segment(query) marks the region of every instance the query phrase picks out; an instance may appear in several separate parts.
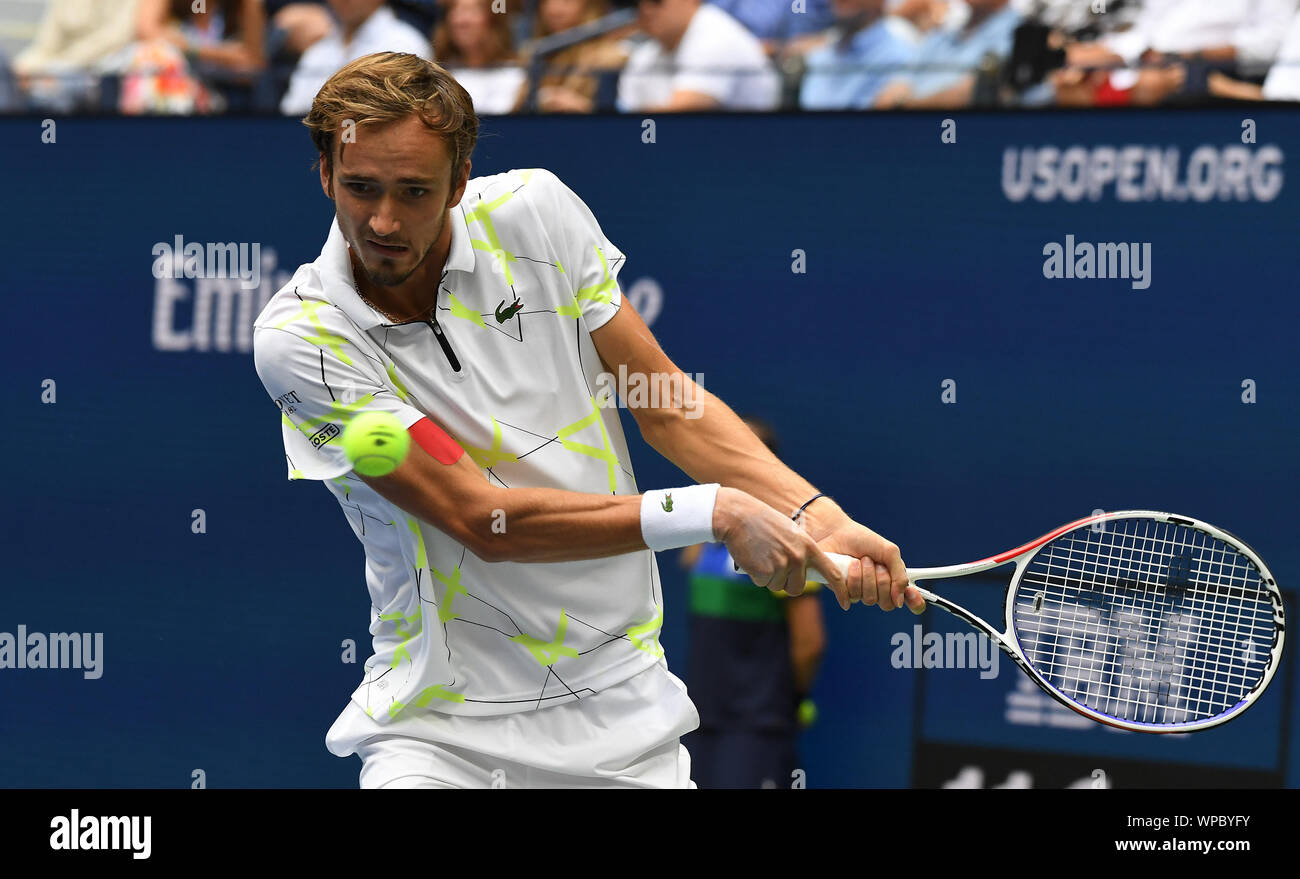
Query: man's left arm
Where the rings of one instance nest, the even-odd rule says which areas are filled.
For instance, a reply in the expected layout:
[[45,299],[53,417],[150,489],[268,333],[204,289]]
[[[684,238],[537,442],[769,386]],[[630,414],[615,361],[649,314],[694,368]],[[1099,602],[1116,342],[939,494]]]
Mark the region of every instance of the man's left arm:
[[[648,444],[701,484],[715,482],[743,490],[789,516],[820,491],[774,456],[727,404],[685,375],[668,357],[629,302],[624,300],[617,314],[590,335],[607,370],[616,373],[622,365],[628,375],[659,382],[661,387],[680,389],[670,400],[660,393],[657,406],[629,408]],[[906,569],[897,546],[849,517],[832,499],[823,496],[808,506],[801,518],[809,533],[824,551],[841,552],[859,560],[849,566],[845,598],[891,610],[905,603],[918,614],[925,606],[916,589],[907,589]]]

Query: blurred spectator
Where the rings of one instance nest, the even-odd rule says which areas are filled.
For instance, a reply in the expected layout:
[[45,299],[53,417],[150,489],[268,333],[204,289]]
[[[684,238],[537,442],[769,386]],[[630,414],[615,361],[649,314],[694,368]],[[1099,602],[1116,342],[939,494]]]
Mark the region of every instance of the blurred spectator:
[[264,40],[266,22],[263,0],[208,0],[197,13],[191,0],[139,0],[137,19],[137,43],[132,52],[123,80],[120,107],[124,113],[219,113],[226,105],[215,85],[219,82],[250,84],[253,76],[265,67]]
[[1296,10],[1297,0],[1146,0],[1130,29],[1095,42],[1074,43],[1067,48],[1067,61],[1071,67],[1134,66],[1141,60],[1153,62],[1164,56],[1194,57],[1248,75],[1263,75],[1277,54],[1288,23]]
[[[497,0],[492,6],[493,14],[505,14],[509,20],[512,45],[521,46],[531,39],[535,24],[535,16],[538,0]],[[435,20],[430,23],[426,31],[431,31],[445,20],[449,0],[405,0],[424,5],[431,5],[436,12]],[[628,0],[614,0],[625,4]]]
[[1132,27],[1097,41],[1072,43],[1066,46],[1066,69],[1053,75],[1058,106],[1153,105],[1170,99],[1195,100],[1210,95],[1259,99],[1263,92],[1256,83],[1240,83],[1228,76],[1262,77],[1279,52],[1288,23],[1296,12],[1297,0],[1148,0],[1138,11]]
[[430,42],[416,29],[398,19],[385,5],[384,0],[328,0],[336,20],[328,35],[310,46],[303,54],[290,81],[289,87],[280,104],[281,112],[288,115],[305,115],[309,110],[321,86],[336,72],[347,64],[369,54],[385,51],[414,54],[427,59],[432,59]]
[[[445,0],[389,0],[390,8],[399,19],[411,25],[423,34],[431,34],[435,27],[443,19]],[[493,8],[509,13],[515,4],[523,2],[523,0],[500,0]]]
[[[924,34],[944,21],[949,8],[960,9],[964,14],[967,8],[958,0],[883,0],[884,14],[894,37],[911,46],[919,43]],[[798,34],[769,47],[772,57],[788,71],[801,76],[808,57],[814,50],[830,45],[839,36],[845,35],[835,13],[833,0],[827,0],[828,18],[823,18],[824,23],[819,30]]]
[[[617,73],[617,107],[624,112],[725,109],[764,110],[795,104],[810,110],[885,107],[957,107],[996,100],[1027,106],[1151,105],[1219,98],[1300,100],[1300,0],[1107,0],[1104,9],[1083,0],[395,0],[391,8],[382,0],[206,0],[195,13],[196,0],[41,0],[42,17],[33,41],[0,74],[0,108],[69,112],[116,104],[123,112],[208,113],[230,107],[306,113],[322,83],[342,65],[375,51],[406,51],[445,63],[470,92],[480,113],[495,114],[522,110],[531,94],[540,112],[591,112],[606,106]],[[524,34],[531,41],[562,33],[635,3],[645,38],[629,46],[624,29],[545,57],[541,79],[530,92],[528,59],[513,50]],[[1021,20],[1042,25],[1037,32],[1018,32],[1014,65],[1007,56]],[[1029,71],[1018,80],[995,82],[996,60],[1007,70]],[[441,16],[433,34],[443,54],[435,51],[424,28]],[[36,11],[22,23],[30,36]]]
[[512,112],[518,104],[527,79],[525,71],[518,65],[508,12],[499,14],[492,11],[493,0],[447,0],[445,17],[434,33],[434,52],[437,59],[471,95],[476,113],[500,115]]
[[[798,763],[796,748],[798,731],[813,722],[815,713],[809,696],[825,650],[826,636],[817,583],[811,581],[799,597],[758,588],[747,575],[739,574],[725,544],[711,543],[684,548],[678,561],[689,571],[690,605],[687,674],[689,693],[699,713],[700,726],[681,740],[691,755],[691,778],[701,789],[788,787]],[[749,417],[742,420],[776,454],[776,435],[766,422]]]
[[789,40],[798,37],[821,32],[831,27],[835,22],[831,0],[804,0],[802,11],[796,10],[794,0],[708,0],[709,3],[727,12],[762,42],[766,51],[771,54]]
[[283,43],[279,48],[287,55],[296,58],[301,56],[308,48],[328,35],[333,26],[334,21],[326,5],[322,2],[290,2],[275,9],[270,18],[272,27],[283,33]]
[[[1149,63],[1139,70],[1126,70],[1091,69],[1069,66],[1053,71],[1047,83],[1047,93],[1055,105],[1065,107],[1124,106],[1154,106],[1183,91],[1187,85],[1187,66],[1183,63],[1163,61],[1159,63]],[[1208,83],[1200,91],[1208,91]]]
[[1002,60],[1010,53],[1014,33],[1021,20],[1021,15],[1004,0],[965,0],[971,14],[960,27],[943,26],[937,29],[917,46],[910,61],[917,69],[892,80],[880,93],[875,104],[879,107],[964,107],[971,103],[979,67],[990,54]]
[[[539,0],[505,0],[505,10],[510,22],[511,33],[514,46],[522,46],[533,37],[535,26]],[[623,5],[627,5],[627,0],[613,0]],[[446,0],[438,0],[438,4],[445,5]],[[495,8],[500,9],[499,3]]]
[[889,0],[885,4],[887,20],[896,37],[912,45],[917,45],[930,33],[939,27],[957,28],[964,24],[968,17],[970,10],[962,0]]
[[93,97],[99,73],[112,69],[121,63],[123,53],[134,39],[137,20],[137,0],[117,0],[111,3],[100,0],[51,0],[42,19],[34,41],[15,58],[12,67],[20,89],[34,107],[64,112],[82,108]]
[[812,110],[867,109],[872,107],[881,89],[912,57],[913,47],[898,36],[882,13],[887,0],[832,0],[837,25],[827,43],[806,56],[806,71],[800,89],[800,107]]
[[1013,4],[1022,15],[1077,39],[1093,39],[1104,34],[1125,29],[1133,24],[1145,0],[1108,0],[1103,4],[1073,0],[1013,0]]
[[227,70],[237,74],[255,73],[265,66],[264,45],[266,22],[263,0],[206,0],[200,13],[195,11],[193,0],[140,0],[137,37],[145,41],[157,39],[165,40],[183,51],[187,58],[197,66]]
[[1208,91],[1215,96],[1243,100],[1263,100],[1300,101],[1300,12],[1296,12],[1285,32],[1280,49],[1262,84],[1240,81],[1219,73],[1211,73],[1208,79]]
[[[545,60],[545,71],[537,90],[537,109],[543,112],[592,112],[600,83],[599,72],[621,69],[628,58],[619,40],[609,35],[586,41],[560,51]],[[535,38],[541,38],[562,32],[600,18],[609,11],[607,0],[539,0]],[[521,108],[529,88],[526,82],[520,101]]]
[[1267,100],[1300,101],[1300,11],[1292,16],[1289,25],[1284,32],[1282,42],[1276,57],[1265,78],[1261,90],[1261,96]]
[[4,52],[0,49],[0,113],[17,112],[21,107],[16,86],[13,79],[10,62]]
[[780,94],[780,79],[758,39],[724,11],[712,5],[701,5],[700,0],[639,0],[640,27],[652,38],[634,50],[619,80],[618,107],[623,112],[661,112],[720,109],[729,110],[776,110]]

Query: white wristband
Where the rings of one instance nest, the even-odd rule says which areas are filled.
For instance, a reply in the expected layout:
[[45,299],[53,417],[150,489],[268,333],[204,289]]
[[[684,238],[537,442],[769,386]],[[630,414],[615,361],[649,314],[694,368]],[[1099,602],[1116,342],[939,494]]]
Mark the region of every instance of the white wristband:
[[650,549],[656,551],[685,547],[705,542],[715,542],[713,527],[713,515],[719,484],[713,483],[672,489],[648,491],[642,497],[640,519],[643,538]]

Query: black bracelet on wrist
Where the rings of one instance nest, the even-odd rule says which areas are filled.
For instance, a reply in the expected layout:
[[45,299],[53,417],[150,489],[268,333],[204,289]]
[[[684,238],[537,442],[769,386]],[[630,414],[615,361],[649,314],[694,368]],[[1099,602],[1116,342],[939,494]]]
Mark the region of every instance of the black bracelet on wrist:
[[823,497],[829,497],[820,491],[807,501],[792,514],[792,521],[797,522],[808,506],[816,500]]

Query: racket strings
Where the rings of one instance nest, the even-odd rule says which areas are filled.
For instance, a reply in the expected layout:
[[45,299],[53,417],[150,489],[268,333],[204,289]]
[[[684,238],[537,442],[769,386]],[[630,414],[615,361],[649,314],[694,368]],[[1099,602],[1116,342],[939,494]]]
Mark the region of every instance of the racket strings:
[[1091,709],[1127,721],[1160,725],[1183,723],[1220,715],[1232,709],[1261,681],[1272,659],[1275,626],[1272,600],[1251,560],[1221,539],[1185,525],[1137,518],[1110,520],[1099,532],[1085,525],[1042,546],[1026,567],[1014,596],[1013,623],[1027,659],[1051,685],[1072,700]]
[[[1179,612],[1171,612],[1167,602],[1151,601],[1150,594],[1143,596],[1155,612],[1150,614],[1135,613],[1134,592],[1120,595],[1108,624],[1115,639],[1123,647],[1112,655],[1092,649],[1089,654],[1079,652],[1089,644],[1066,644],[1071,650],[1053,659],[1078,695],[1105,695],[1096,685],[1106,672],[1115,673],[1117,664],[1121,687],[1147,691],[1150,695],[1129,696],[1129,700],[1146,709],[1138,719],[1150,720],[1151,707],[1169,704],[1168,691],[1174,684],[1173,663],[1181,657],[1195,665],[1199,658],[1186,656],[1185,643],[1199,632],[1198,620]],[[1054,560],[1066,559],[1067,579],[1079,573],[1071,569],[1081,564],[1104,565],[1108,576],[1097,578],[1101,585],[1133,587],[1133,583],[1116,582],[1114,558],[1101,556],[1085,544],[1081,551],[1063,552],[1057,546]],[[1069,621],[1093,638],[1103,634],[1103,597],[1099,592],[1084,596],[1082,612],[1076,611]],[[1175,582],[1181,577],[1176,556],[1169,566],[1169,579]],[[1138,557],[1138,568],[1151,567],[1151,559]],[[1082,681],[1094,685],[1083,688],[1078,686]],[[1172,633],[1173,637],[1159,637],[1162,628],[1167,636]]]
[[[1121,682],[1150,694],[1137,698],[1143,710],[1136,719],[1152,722],[1153,707],[1173,704],[1175,709],[1180,707],[1173,664],[1180,659],[1193,665],[1198,664],[1198,657],[1186,655],[1186,641],[1194,639],[1203,629],[1196,617],[1153,603],[1156,612],[1147,617],[1131,610],[1133,595],[1124,595],[1113,621],[1116,636],[1126,647],[1119,652]],[[1172,556],[1168,568],[1168,581],[1171,589],[1176,589],[1186,577],[1185,572],[1186,553]],[[1066,671],[1077,678],[1079,669],[1091,665],[1107,665],[1105,655],[1097,656],[1093,656],[1081,662],[1066,662]],[[1111,576],[1107,585],[1133,585],[1114,582]],[[1180,714],[1166,719],[1174,722],[1182,718]],[[1092,696],[1103,695],[1094,686]],[[1137,645],[1145,645],[1148,650],[1134,649]],[[1159,636],[1162,627],[1166,637]]]

